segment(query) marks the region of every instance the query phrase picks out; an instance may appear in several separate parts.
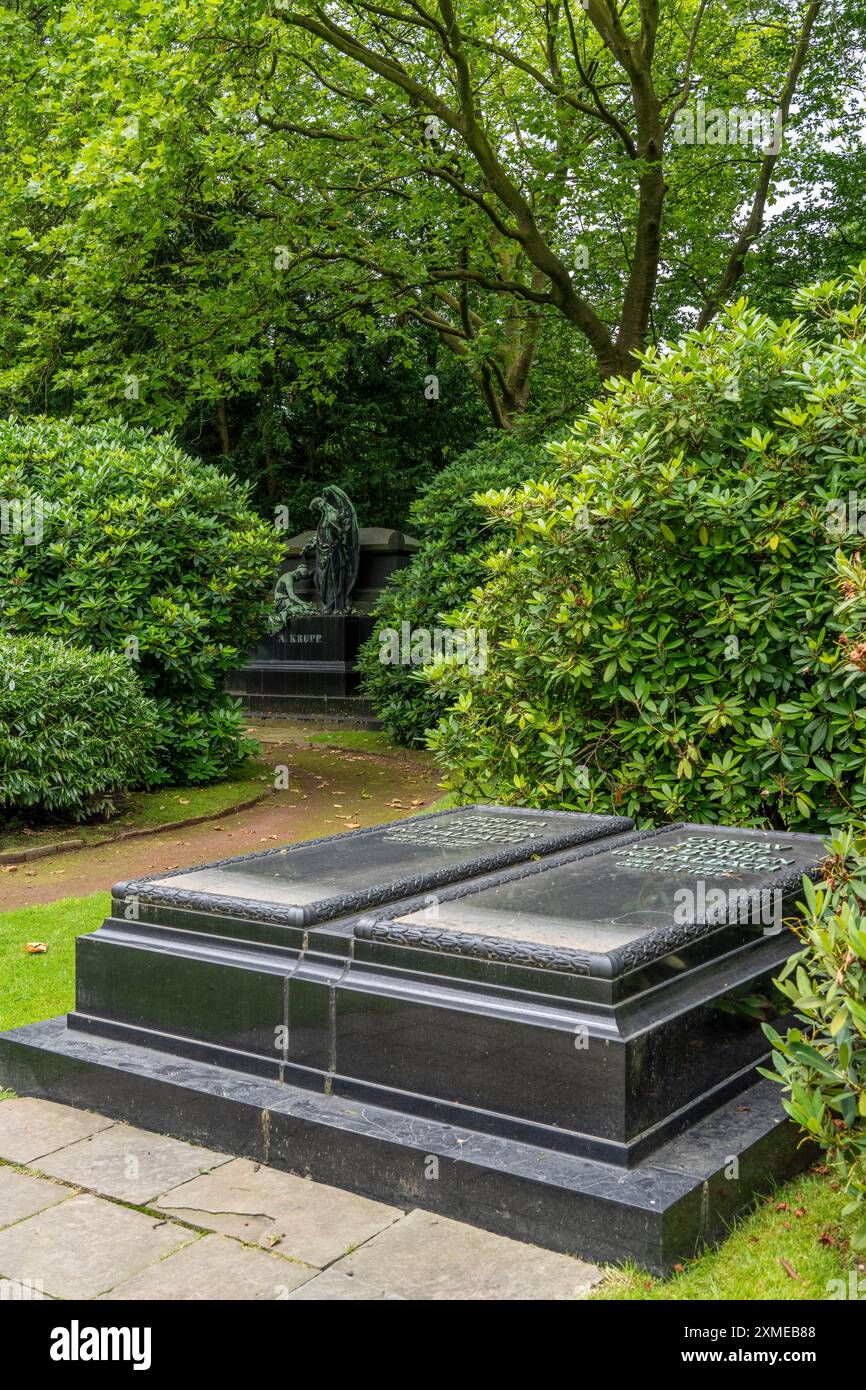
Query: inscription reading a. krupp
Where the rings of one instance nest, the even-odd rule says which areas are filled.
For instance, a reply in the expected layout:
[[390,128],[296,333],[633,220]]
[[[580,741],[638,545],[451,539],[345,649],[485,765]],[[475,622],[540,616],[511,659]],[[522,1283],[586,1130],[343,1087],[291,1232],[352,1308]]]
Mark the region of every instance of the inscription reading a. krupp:
[[547,825],[547,821],[524,818],[506,820],[502,817],[471,815],[457,821],[424,824],[416,822],[394,827],[383,837],[386,842],[418,845],[429,847],[468,848],[484,845],[505,845],[514,844],[539,836]]
[[784,857],[791,847],[779,842],[738,839],[721,836],[689,836],[672,845],[644,842],[613,852],[624,868],[643,871],[714,877],[727,877],[742,873],[764,873],[778,871],[796,862],[794,858]]

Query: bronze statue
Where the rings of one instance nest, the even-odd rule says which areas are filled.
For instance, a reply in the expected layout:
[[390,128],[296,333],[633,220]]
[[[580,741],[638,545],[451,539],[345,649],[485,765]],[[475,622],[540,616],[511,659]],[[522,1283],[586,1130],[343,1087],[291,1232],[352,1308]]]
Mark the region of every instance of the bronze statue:
[[315,583],[324,613],[331,614],[351,612],[351,593],[357,579],[360,555],[359,529],[353,504],[342,489],[334,485],[323,488],[322,496],[313,500],[310,508],[319,515],[315,543]]
[[309,542],[302,552],[299,563],[294,570],[284,572],[277,581],[274,594],[274,610],[270,626],[272,632],[279,632],[290,618],[314,615],[317,611],[316,606],[300,597],[295,590],[295,583],[314,578],[314,567],[311,552],[315,547],[315,542]]
[[360,539],[356,513],[352,503],[344,491],[336,485],[327,485],[321,496],[312,500],[311,507],[317,517],[316,535],[304,546],[295,569],[281,574],[274,591],[275,610],[274,621],[282,627],[290,618],[315,614],[318,609],[297,595],[294,585],[299,581],[312,579],[321,605],[321,612],[332,615],[349,613],[351,609],[351,594],[357,580],[360,556]]

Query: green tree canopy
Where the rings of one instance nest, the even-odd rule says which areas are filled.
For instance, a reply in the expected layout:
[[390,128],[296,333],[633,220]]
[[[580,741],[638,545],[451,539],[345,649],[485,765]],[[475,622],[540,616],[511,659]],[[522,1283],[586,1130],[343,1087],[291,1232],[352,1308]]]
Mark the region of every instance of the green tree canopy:
[[[8,313],[0,341],[0,393],[16,401],[95,411],[110,405],[157,426],[281,382],[326,402],[352,342],[403,336],[408,356],[416,325],[465,367],[496,423],[507,427],[548,382],[578,377],[587,354],[602,376],[631,371],[634,350],[697,321],[707,324],[749,270],[750,251],[767,228],[789,261],[821,249],[862,166],[857,73],[849,54],[862,48],[863,8],[852,0],[610,0],[497,6],[486,0],[252,4],[244,0],[95,0],[49,8],[38,0],[25,0],[0,18],[0,66],[8,101],[2,120],[3,282]],[[792,193],[808,189],[822,210],[805,223]],[[777,113],[784,136],[776,141],[768,125]],[[849,219],[844,235],[859,241],[859,225]]]

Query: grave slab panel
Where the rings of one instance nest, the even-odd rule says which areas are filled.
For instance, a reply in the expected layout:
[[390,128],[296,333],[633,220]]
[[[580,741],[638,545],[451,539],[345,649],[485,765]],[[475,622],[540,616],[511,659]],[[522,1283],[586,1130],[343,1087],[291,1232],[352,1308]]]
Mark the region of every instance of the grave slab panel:
[[630,828],[629,818],[474,805],[359,830],[117,885],[112,893],[119,904],[129,901],[226,912],[233,909],[245,917],[302,926],[324,921],[441,886],[474,873],[487,872]]

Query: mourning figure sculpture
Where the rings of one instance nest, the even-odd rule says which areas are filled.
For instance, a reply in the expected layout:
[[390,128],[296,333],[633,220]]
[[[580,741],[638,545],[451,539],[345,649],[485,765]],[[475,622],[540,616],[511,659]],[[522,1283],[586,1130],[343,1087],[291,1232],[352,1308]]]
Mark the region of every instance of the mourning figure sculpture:
[[274,593],[274,609],[270,625],[270,631],[277,632],[293,617],[311,616],[317,612],[316,606],[299,596],[295,589],[295,584],[304,581],[314,580],[315,570],[314,553],[316,541],[310,541],[303,549],[298,564],[294,570],[284,572],[277,581]]
[[357,579],[360,556],[360,537],[355,509],[345,492],[335,484],[323,488],[322,496],[313,500],[310,508],[319,515],[315,541],[315,582],[324,614],[338,614],[351,612],[351,594]]
[[[280,575],[275,588],[272,630],[279,630],[290,618],[314,615],[318,611],[328,615],[345,614],[351,612],[351,594],[357,580],[360,557],[360,536],[355,508],[345,492],[335,484],[324,487],[321,497],[314,498],[310,506],[317,519],[315,535],[302,549],[297,567]],[[300,597],[295,588],[297,584],[312,580],[319,600],[320,608]]]

